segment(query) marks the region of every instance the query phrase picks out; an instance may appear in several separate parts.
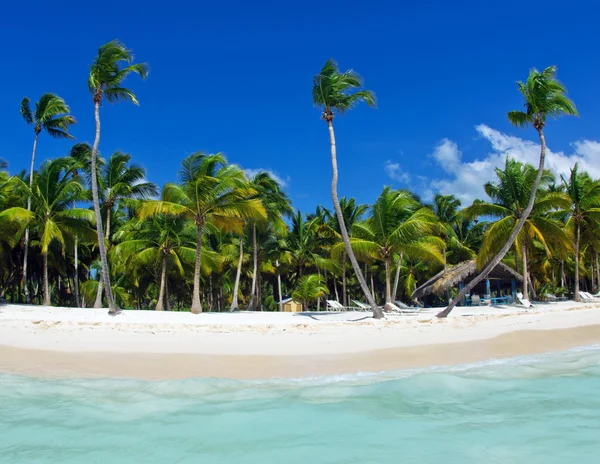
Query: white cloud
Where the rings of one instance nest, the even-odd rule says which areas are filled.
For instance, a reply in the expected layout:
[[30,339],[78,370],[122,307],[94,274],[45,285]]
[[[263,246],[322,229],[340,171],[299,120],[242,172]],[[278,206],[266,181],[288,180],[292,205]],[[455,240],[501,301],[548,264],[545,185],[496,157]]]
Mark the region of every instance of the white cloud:
[[[444,171],[449,174],[448,178],[431,180],[430,187],[434,190],[446,194],[455,194],[464,204],[468,204],[476,198],[486,198],[483,186],[486,182],[495,180],[495,167],[503,167],[507,156],[537,166],[539,161],[540,145],[531,141],[503,133],[482,124],[475,127],[478,134],[490,143],[491,151],[483,158],[468,162],[463,162],[461,154],[455,142],[444,138],[436,147],[432,156]],[[589,172],[593,177],[600,178],[600,142],[585,140],[572,143],[573,153],[555,152],[548,149],[546,155],[546,168],[550,169],[556,176],[567,175],[575,163],[579,163],[582,170]]]
[[445,137],[435,148],[434,152],[431,155],[446,172],[454,174],[459,167],[461,162],[462,154],[459,150],[456,142],[450,140]]
[[388,159],[384,164],[384,170],[388,177],[393,180],[405,184],[410,184],[410,178],[409,174],[403,171],[399,163],[395,163]]
[[262,172],[266,172],[268,174],[274,179],[283,187],[287,187],[291,180],[290,176],[283,177],[274,171],[269,169],[260,168],[254,169],[249,168],[244,170],[246,176],[250,178]]

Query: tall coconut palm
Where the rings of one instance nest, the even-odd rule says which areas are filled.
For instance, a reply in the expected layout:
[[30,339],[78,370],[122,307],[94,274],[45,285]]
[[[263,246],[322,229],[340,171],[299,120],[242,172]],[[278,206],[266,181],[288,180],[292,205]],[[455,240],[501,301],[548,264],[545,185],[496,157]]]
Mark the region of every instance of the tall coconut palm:
[[[52,93],[45,93],[35,105],[35,111],[32,111],[29,98],[25,97],[21,103],[21,114],[28,125],[33,123],[34,133],[34,138],[29,175],[29,188],[32,189],[37,144],[40,133],[44,131],[54,138],[60,139],[63,138],[72,139],[73,137],[69,132],[69,127],[77,122],[70,112],[70,108],[62,98]],[[23,272],[22,276],[24,285],[24,291],[27,303],[31,303],[27,283],[27,267],[29,243],[29,228],[25,229],[23,264]],[[28,196],[27,206],[27,210],[31,211],[31,200]]]
[[508,120],[517,127],[526,127],[531,125],[537,131],[541,146],[538,170],[529,195],[529,200],[509,237],[496,256],[492,258],[482,272],[463,288],[446,309],[437,314],[438,317],[446,317],[456,305],[462,299],[498,265],[513,245],[533,208],[537,190],[544,172],[546,145],[544,130],[548,117],[555,118],[565,115],[577,115],[578,113],[574,103],[566,95],[566,88],[556,78],[557,67],[551,66],[541,71],[532,69],[526,82],[518,82],[517,86],[524,99],[524,111],[516,110],[508,112]]
[[[283,191],[281,185],[268,172],[259,172],[249,180],[249,184],[257,193],[257,198],[262,202],[267,214],[266,220],[262,221],[251,221],[253,250],[253,271],[250,300],[247,308],[251,310],[256,307],[257,293],[258,261],[258,251],[259,245],[257,241],[257,228],[264,230],[268,227],[277,232],[283,233],[287,228],[283,217],[290,217],[293,211],[290,200]],[[260,300],[258,303],[260,307]]]
[[[355,252],[384,262],[385,268],[386,302],[392,302],[391,273],[393,253],[409,253],[423,260],[442,263],[442,254],[443,242],[438,238],[433,236],[438,227],[437,219],[431,209],[422,205],[411,193],[405,190],[393,190],[386,186],[372,207],[370,217],[364,222],[355,224],[353,230],[353,237],[349,240]],[[339,254],[340,246],[332,252]]]
[[331,191],[333,203],[340,227],[345,248],[363,292],[372,308],[374,318],[383,318],[383,313],[376,303],[370,291],[351,246],[348,232],[345,225],[338,198],[337,188],[338,178],[337,156],[333,120],[336,113],[342,114],[351,109],[358,104],[363,102],[370,106],[375,107],[375,97],[372,91],[362,90],[362,78],[351,69],[341,73],[336,62],[330,59],[325,64],[320,73],[314,77],[312,95],[314,105],[322,108],[322,119],[327,123],[329,131],[332,168],[332,180]]
[[34,177],[33,190],[29,188],[24,182],[20,181],[19,188],[30,196],[32,200],[32,211],[34,215],[30,225],[36,234],[41,250],[43,261],[43,297],[44,305],[50,305],[50,296],[48,276],[48,252],[51,244],[57,244],[64,255],[66,237],[73,237],[77,234],[86,236],[93,235],[93,230],[89,227],[95,218],[90,210],[74,207],[78,201],[87,200],[87,193],[80,181],[72,176],[74,165],[70,159],[64,158],[45,161]]
[[578,163],[572,168],[568,178],[562,177],[562,180],[569,199],[569,206],[566,211],[569,216],[567,223],[567,228],[571,230],[573,234],[573,245],[575,257],[575,271],[574,294],[575,301],[579,301],[579,283],[581,236],[583,231],[597,228],[598,221],[600,221],[600,181],[595,181],[591,179],[587,173],[579,172]]
[[[486,216],[496,220],[486,231],[477,259],[478,266],[482,267],[494,256],[511,235],[522,216],[532,191],[532,186],[536,180],[537,170],[531,165],[507,158],[504,169],[496,168],[497,181],[485,184],[486,192],[493,202],[476,201],[462,212],[467,217]],[[539,183],[540,188],[535,193],[536,197],[531,211],[515,241],[516,253],[521,255],[523,266],[523,295],[528,299],[528,252],[534,248],[534,241],[540,244],[549,258],[555,248],[570,248],[570,238],[564,229],[563,224],[549,217],[548,213],[570,206],[569,198],[563,193],[546,191],[545,187],[554,183],[554,176],[545,169]]]
[[122,101],[128,101],[138,105],[137,99],[132,91],[122,86],[125,79],[131,74],[137,74],[144,80],[148,75],[148,66],[144,63],[133,63],[133,55],[125,46],[116,39],[100,47],[96,56],[91,66],[88,81],[88,87],[93,99],[96,130],[91,159],[91,183],[100,257],[102,269],[102,276],[109,307],[109,313],[115,315],[118,311],[111,290],[109,270],[102,226],[97,175],[97,156],[100,139],[100,106],[105,98],[110,104]]
[[257,192],[249,186],[243,171],[235,165],[228,165],[222,153],[210,155],[195,152],[183,161],[180,173],[180,184],[166,184],[163,190],[163,199],[147,201],[140,207],[139,214],[142,219],[154,214],[181,215],[194,221],[196,228],[196,251],[193,294],[191,310],[194,314],[202,312],[200,297],[200,276],[203,230],[207,224],[212,224],[218,229],[240,233],[245,219],[266,219],[267,214],[261,202],[256,196]]

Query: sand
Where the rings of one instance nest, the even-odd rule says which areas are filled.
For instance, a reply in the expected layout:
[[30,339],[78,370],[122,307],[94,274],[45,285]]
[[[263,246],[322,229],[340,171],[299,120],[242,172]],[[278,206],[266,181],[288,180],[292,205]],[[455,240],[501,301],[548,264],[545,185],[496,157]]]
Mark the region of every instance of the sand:
[[515,307],[457,308],[448,319],[436,319],[434,311],[426,311],[418,315],[390,316],[380,321],[372,320],[369,313],[207,313],[199,315],[188,313],[141,311],[124,311],[116,317],[109,317],[106,310],[7,305],[0,306],[0,372],[51,377],[117,377],[147,379],[175,379],[195,377],[225,377],[234,379],[314,376],[469,363],[495,358],[541,353],[600,343],[600,304],[561,302],[542,305],[528,311]]

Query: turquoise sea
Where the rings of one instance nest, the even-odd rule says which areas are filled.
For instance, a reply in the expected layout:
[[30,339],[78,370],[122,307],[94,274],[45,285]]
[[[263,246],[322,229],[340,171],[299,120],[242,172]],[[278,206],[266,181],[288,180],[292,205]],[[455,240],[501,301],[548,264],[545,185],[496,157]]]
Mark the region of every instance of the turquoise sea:
[[211,379],[153,382],[108,379],[96,380],[45,380],[7,375],[0,375],[0,463],[29,463],[208,463],[447,463],[528,463],[600,463],[600,345],[553,354],[482,363],[467,366],[312,379],[269,381],[235,381]]

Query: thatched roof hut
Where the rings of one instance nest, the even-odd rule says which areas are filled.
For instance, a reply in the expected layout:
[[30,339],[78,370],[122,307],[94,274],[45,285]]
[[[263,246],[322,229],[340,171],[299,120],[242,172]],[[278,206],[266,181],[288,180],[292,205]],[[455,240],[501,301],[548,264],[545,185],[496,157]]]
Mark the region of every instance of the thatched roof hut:
[[[445,291],[458,285],[462,282],[467,283],[478,274],[478,272],[475,260],[471,260],[452,266],[448,267],[446,271],[442,271],[417,288],[412,294],[412,298],[422,298],[431,294],[442,296]],[[523,277],[511,268],[503,263],[500,263],[488,274],[487,279],[492,280],[504,280],[508,281],[515,280],[521,282],[523,281]]]

